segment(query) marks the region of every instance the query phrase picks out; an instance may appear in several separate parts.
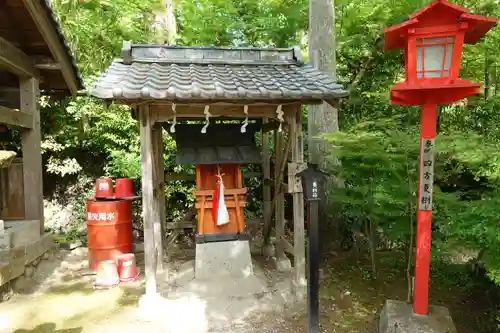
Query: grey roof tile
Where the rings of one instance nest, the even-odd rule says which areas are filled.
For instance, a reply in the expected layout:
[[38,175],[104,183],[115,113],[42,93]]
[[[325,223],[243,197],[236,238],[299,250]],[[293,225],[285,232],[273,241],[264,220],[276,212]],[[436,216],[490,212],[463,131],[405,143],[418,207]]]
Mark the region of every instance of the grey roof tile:
[[348,95],[341,85],[335,83],[331,78],[309,66],[294,57],[294,49],[225,49],[221,48],[144,46],[131,46],[130,54],[122,56],[128,61],[118,60],[113,63],[94,86],[91,92],[93,96],[104,99],[165,99],[174,101],[191,100],[312,100],[333,99]]

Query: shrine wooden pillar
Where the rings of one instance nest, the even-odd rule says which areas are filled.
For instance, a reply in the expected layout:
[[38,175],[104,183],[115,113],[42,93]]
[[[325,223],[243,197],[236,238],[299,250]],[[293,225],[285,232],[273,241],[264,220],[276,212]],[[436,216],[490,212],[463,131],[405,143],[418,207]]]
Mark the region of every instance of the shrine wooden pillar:
[[[262,161],[263,195],[263,204],[264,226],[264,231],[270,226],[272,218],[272,207],[271,186],[270,182],[271,178],[271,165],[269,143],[269,132],[262,130]],[[263,118],[263,124],[267,124],[269,122],[269,118]]]
[[291,162],[289,166],[289,172],[294,172],[295,181],[289,183],[288,191],[292,194],[293,202],[293,219],[294,241],[293,245],[294,259],[294,282],[299,289],[307,284],[306,277],[305,241],[304,212],[304,199],[302,187],[297,185],[302,184],[297,178],[296,174],[302,170],[304,166],[303,146],[303,142],[301,120],[301,107],[299,104],[296,109],[287,116],[287,121],[290,127],[289,135],[291,142]]
[[44,231],[43,183],[42,168],[41,135],[40,119],[39,96],[39,80],[34,77],[24,78],[19,76],[20,86],[20,107],[21,111],[30,116],[30,128],[23,128],[21,131],[23,159],[24,194],[25,220],[40,220],[40,234],[43,235]]
[[162,271],[164,268],[164,246],[163,248],[165,234],[164,229],[164,225],[166,218],[165,202],[164,183],[164,158],[163,129],[160,123],[153,124],[152,132],[154,163],[154,186],[153,190],[154,194],[153,210],[154,218],[153,225],[154,235],[155,251],[157,260],[156,265],[157,271]]
[[159,215],[154,192],[156,167],[155,160],[154,147],[153,122],[148,104],[144,104],[139,107],[139,112],[138,117],[140,125],[141,157],[141,175],[142,193],[143,221],[144,239],[146,295],[151,297],[157,293],[156,275],[157,269],[157,261],[163,259],[158,257],[158,252],[156,248],[155,237],[155,220]]
[[278,262],[279,269],[281,267],[280,262],[287,257],[285,257],[283,238],[285,234],[285,213],[284,196],[282,183],[284,169],[282,167],[286,162],[287,156],[287,152],[285,148],[284,135],[284,131],[275,130],[274,136],[275,146],[274,181],[275,179],[274,188],[275,220],[276,252],[276,258]]
[[24,220],[40,220],[40,234],[44,233],[43,187],[42,166],[40,112],[39,103],[40,92],[39,89],[39,79],[40,73],[33,65],[33,61],[29,56],[6,40],[0,37],[0,66],[7,71],[18,77],[20,94],[20,111],[12,109],[0,105],[0,122],[7,125],[19,127],[21,132],[23,159],[24,207]]

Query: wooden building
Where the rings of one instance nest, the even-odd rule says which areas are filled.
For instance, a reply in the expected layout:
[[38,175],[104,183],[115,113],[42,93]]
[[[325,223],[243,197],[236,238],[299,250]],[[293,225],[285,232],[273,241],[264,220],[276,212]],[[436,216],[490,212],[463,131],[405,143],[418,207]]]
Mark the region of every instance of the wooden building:
[[78,72],[74,59],[48,2],[44,0],[0,0],[0,140],[4,142],[9,141],[11,129],[18,128],[21,134],[22,146],[21,154],[14,160],[15,152],[8,150],[0,151],[0,206],[1,210],[0,241],[0,294],[9,288],[9,282],[23,274],[26,266],[32,264],[54,245],[50,234],[44,235],[44,221],[40,110],[39,103],[41,94],[48,95],[68,96],[83,88],[83,84]]
[[[137,112],[140,125],[141,141],[142,185],[146,266],[146,294],[156,294],[156,272],[163,268],[164,249],[162,244],[165,220],[165,212],[162,125],[169,130],[174,124],[179,123],[178,133],[183,121],[197,119],[202,122],[197,129],[204,134],[192,135],[191,146],[184,146],[183,158],[187,161],[191,158],[187,152],[193,152],[192,164],[197,164],[197,182],[198,234],[208,233],[199,227],[206,220],[200,216],[204,210],[203,197],[209,201],[211,188],[207,191],[204,180],[215,173],[214,165],[229,163],[212,156],[206,168],[200,148],[213,152],[213,148],[202,143],[220,131],[214,128],[222,124],[216,119],[258,119],[262,123],[258,130],[262,135],[262,148],[261,159],[264,182],[264,222],[266,230],[270,227],[273,211],[276,231],[276,256],[284,259],[286,250],[294,255],[294,278],[297,283],[303,284],[305,280],[305,253],[304,210],[302,188],[297,173],[304,168],[303,147],[303,137],[300,124],[301,106],[305,104],[337,103],[339,98],[346,96],[347,92],[330,78],[304,63],[299,48],[268,49],[264,48],[236,48],[190,47],[155,45],[134,45],[124,41],[121,59],[114,61],[92,89],[92,95],[105,100],[129,105]],[[292,193],[294,210],[294,245],[289,244],[284,238],[284,192]],[[236,176],[232,179],[225,178],[224,182],[231,182],[233,190],[226,198],[233,197],[231,205],[238,208],[244,191],[241,172],[236,166],[230,174]],[[270,165],[269,136],[274,131],[275,169],[273,175]],[[226,231],[241,233],[242,225]],[[255,163],[255,158],[243,159],[239,162]],[[283,174],[287,165],[288,175]],[[213,177],[209,184],[214,184]]]
[[78,72],[75,61],[65,40],[58,22],[52,11],[49,3],[45,0],[25,0],[15,1],[7,0],[0,3],[0,124],[20,128],[22,139],[22,162],[23,182],[17,186],[24,184],[24,213],[22,217],[27,220],[39,220],[42,234],[44,229],[43,224],[43,195],[40,120],[39,98],[41,94],[56,94],[67,95],[74,94],[84,86]]

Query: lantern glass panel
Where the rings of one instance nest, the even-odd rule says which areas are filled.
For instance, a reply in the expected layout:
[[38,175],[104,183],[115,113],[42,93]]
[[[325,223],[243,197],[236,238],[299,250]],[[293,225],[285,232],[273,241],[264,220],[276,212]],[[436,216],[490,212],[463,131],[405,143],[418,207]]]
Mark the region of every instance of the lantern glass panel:
[[453,52],[453,48],[455,39],[452,35],[447,37],[429,38],[421,38],[417,39],[417,78],[445,78],[450,76],[450,71]]

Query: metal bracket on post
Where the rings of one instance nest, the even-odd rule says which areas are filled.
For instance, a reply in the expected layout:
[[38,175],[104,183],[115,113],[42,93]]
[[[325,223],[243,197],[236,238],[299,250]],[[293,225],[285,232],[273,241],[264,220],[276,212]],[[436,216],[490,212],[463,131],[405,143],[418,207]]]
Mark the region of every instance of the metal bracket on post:
[[297,162],[293,163],[288,163],[288,193],[301,193],[303,192],[302,181],[301,177],[299,174],[306,169],[307,169],[307,163],[301,162]]

